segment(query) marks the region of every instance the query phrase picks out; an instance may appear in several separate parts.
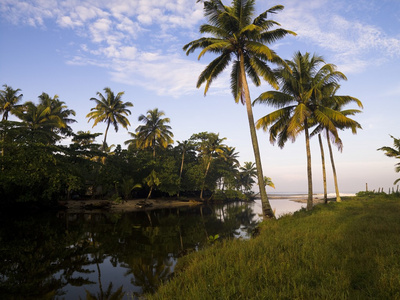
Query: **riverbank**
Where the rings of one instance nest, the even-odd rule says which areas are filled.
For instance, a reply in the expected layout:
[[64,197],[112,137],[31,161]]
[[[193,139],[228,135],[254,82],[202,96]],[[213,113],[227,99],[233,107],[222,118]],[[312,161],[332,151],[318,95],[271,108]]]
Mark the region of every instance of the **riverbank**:
[[181,207],[201,205],[202,203],[193,199],[178,200],[176,199],[172,200],[172,199],[134,199],[132,200],[122,201],[119,203],[109,200],[77,200],[59,201],[59,205],[63,208],[67,210],[71,213],[79,213],[89,211],[102,211],[107,210],[113,212],[133,212],[138,211],[160,209]]
[[[197,199],[192,198],[184,199],[186,198],[178,199],[163,199],[158,198],[156,199],[134,199],[118,202],[119,203],[109,200],[67,200],[58,202],[61,208],[68,210],[71,213],[81,213],[90,211],[93,212],[99,211],[122,212],[133,212],[147,210],[151,210],[192,206],[202,205],[205,203]],[[299,203],[307,203],[307,198],[303,195],[276,195],[269,197],[271,201],[277,200],[286,200]],[[314,204],[319,204],[324,203],[323,198],[317,196],[313,198]],[[330,198],[329,201],[336,199]]]
[[297,212],[292,216],[285,216],[277,220],[266,221],[262,224],[259,236],[246,241],[237,239],[220,242],[204,250],[189,255],[178,261],[174,278],[160,288],[155,295],[148,295],[147,299],[267,299],[373,299],[400,299],[400,262],[398,258],[400,246],[400,217],[400,202],[398,196],[378,195],[361,197],[344,197],[341,203],[332,202],[326,205],[317,205],[311,212],[303,211]]

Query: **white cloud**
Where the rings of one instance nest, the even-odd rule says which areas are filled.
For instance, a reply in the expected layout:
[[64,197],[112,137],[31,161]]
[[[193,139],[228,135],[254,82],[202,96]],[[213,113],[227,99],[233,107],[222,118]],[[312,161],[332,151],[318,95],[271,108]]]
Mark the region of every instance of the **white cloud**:
[[136,59],[130,60],[114,61],[113,67],[111,73],[113,80],[127,84],[140,86],[146,89],[155,91],[157,95],[170,95],[174,97],[189,94],[196,90],[195,85],[197,78],[204,66],[196,62],[191,62],[176,56],[166,55],[162,55],[158,53],[136,53]]
[[119,56],[124,59],[128,59],[133,60],[135,59],[138,52],[136,47],[130,46],[126,46],[128,47],[121,47],[120,55]]
[[[292,1],[287,4],[284,11],[276,15],[276,19],[281,23],[283,27],[294,31],[298,34],[296,38],[310,45],[310,52],[314,52],[315,46],[327,51],[335,61],[328,61],[333,62],[338,65],[345,66],[347,72],[358,72],[363,71],[367,68],[381,63],[386,59],[400,55],[400,39],[387,36],[381,27],[365,23],[364,19],[359,20],[350,18],[343,12],[350,11],[348,3],[339,1],[337,2],[317,0],[311,0],[305,6],[303,1]],[[352,10],[358,9],[358,14],[363,15],[363,12],[372,10],[368,3],[359,0],[355,6],[352,6]],[[326,56],[325,53],[316,52],[321,55]]]
[[[198,37],[198,24],[203,17],[202,4],[187,0],[129,0],[99,1],[89,0],[84,1],[72,0],[59,1],[53,0],[37,0],[25,1],[3,0],[0,4],[0,16],[16,24],[21,23],[44,27],[47,19],[56,21],[61,28],[69,28],[75,30],[78,35],[86,40],[67,63],[78,65],[97,65],[110,70],[113,80],[133,84],[137,84],[154,90],[158,93],[185,94],[195,90],[195,83],[204,66],[198,62],[193,62],[184,58],[181,46],[187,42]],[[299,35],[295,38],[310,46],[310,52],[315,52],[326,57],[325,49],[329,55],[328,62],[335,63],[344,73],[361,72],[373,64],[379,64],[387,57],[400,55],[400,40],[394,37],[388,37],[379,27],[363,23],[358,20],[354,20],[341,13],[346,5],[341,1],[333,3],[326,0],[309,0],[305,6],[304,1],[292,0],[287,3],[284,11],[272,16],[285,28],[293,30]],[[223,90],[223,85],[227,82],[226,78],[214,83],[212,92],[217,93]],[[264,1],[259,0],[258,6],[262,6]]]
[[80,21],[76,20],[75,21],[70,18],[72,17],[66,16],[62,16],[58,21],[61,27],[68,27],[73,28],[77,26],[81,26],[84,24]]

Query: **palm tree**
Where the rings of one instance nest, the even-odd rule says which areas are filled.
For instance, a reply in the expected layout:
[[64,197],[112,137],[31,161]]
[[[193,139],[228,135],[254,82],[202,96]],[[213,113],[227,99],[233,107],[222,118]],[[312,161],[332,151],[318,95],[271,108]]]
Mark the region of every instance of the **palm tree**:
[[[397,159],[400,159],[400,139],[396,139],[396,138],[390,135],[393,140],[393,148],[391,147],[385,146],[378,149],[376,150],[384,151],[386,156],[391,157],[393,157]],[[398,163],[394,166],[396,166],[395,170],[396,172],[400,172],[400,163]],[[397,184],[400,180],[400,178],[397,178],[393,184]]]
[[231,188],[232,184],[233,186],[235,181],[239,173],[238,169],[240,165],[238,159],[238,157],[239,153],[237,152],[235,147],[223,147],[222,150],[221,157],[223,161],[223,165],[221,170],[223,175],[221,178],[222,187],[221,190],[224,190],[226,184],[228,184],[228,188]]
[[240,181],[245,191],[250,191],[252,187],[252,185],[256,182],[252,179],[257,177],[257,170],[254,162],[244,162],[244,164],[240,169]]
[[179,187],[177,195],[178,199],[180,195],[181,182],[183,171],[184,164],[185,158],[186,153],[194,148],[194,146],[192,142],[188,140],[186,140],[182,142],[177,141],[178,144],[177,149],[181,151],[182,153],[181,159],[181,163],[179,177]]
[[[271,105],[279,109],[259,119],[256,124],[257,129],[262,128],[266,131],[269,127],[271,144],[278,141],[278,146],[282,148],[288,139],[294,141],[299,134],[304,131],[305,135],[307,161],[308,189],[307,210],[311,210],[313,206],[313,195],[311,161],[310,140],[309,127],[316,125],[315,121],[329,128],[332,132],[336,130],[334,125],[331,121],[334,117],[335,111],[329,108],[329,102],[326,107],[322,102],[318,101],[321,90],[324,86],[335,86],[338,80],[346,77],[340,72],[336,71],[335,66],[331,64],[326,64],[321,56],[312,55],[311,57],[309,53],[302,54],[297,52],[291,61],[286,61],[290,69],[283,67],[277,69],[275,73],[280,82],[280,91],[269,91],[261,94],[255,101],[255,103],[262,103]],[[334,96],[331,100],[337,100]],[[342,114],[336,114],[337,117]]]
[[[343,147],[343,143],[339,137],[337,129],[341,129],[341,130],[350,128],[353,134],[357,134],[357,129],[362,129],[361,125],[358,122],[348,117],[361,112],[360,110],[352,109],[343,110],[342,107],[350,102],[354,102],[361,108],[363,108],[362,102],[356,98],[349,96],[340,96],[336,95],[336,91],[338,90],[339,86],[330,85],[332,86],[326,86],[321,89],[321,98],[319,100],[325,107],[327,117],[330,118],[330,122],[329,126],[324,125],[324,123],[320,123],[311,134],[311,136],[318,134],[318,137],[320,146],[323,172],[324,186],[324,199],[327,204],[327,196],[326,177],[325,162],[321,134],[321,132],[325,131],[333,174],[336,197],[336,202],[341,202],[337,178],[336,169],[334,161],[331,143],[331,139],[338,147],[339,151],[342,151]],[[329,110],[333,110],[330,113]]]
[[14,114],[15,110],[19,108],[18,102],[22,101],[23,94],[18,94],[22,91],[19,89],[14,90],[11,86],[5,84],[3,85],[4,89],[5,90],[0,90],[0,113],[4,113],[3,114],[2,120],[7,122],[9,113],[10,113]]
[[105,146],[106,144],[107,135],[110,124],[113,125],[116,132],[118,131],[118,124],[122,125],[126,130],[130,123],[126,116],[131,114],[130,110],[126,107],[133,107],[133,104],[130,102],[123,102],[121,99],[125,92],[120,92],[115,96],[109,87],[104,88],[106,97],[98,91],[97,94],[100,99],[94,98],[89,99],[96,102],[96,106],[92,108],[90,113],[88,113],[86,117],[89,118],[88,122],[93,119],[94,123],[92,127],[96,126],[100,122],[104,122],[107,124],[104,137],[103,145]]
[[196,143],[197,149],[200,153],[204,161],[205,165],[205,173],[204,173],[202,186],[200,194],[200,199],[203,200],[203,194],[205,186],[206,180],[211,164],[212,160],[224,153],[224,150],[227,146],[221,143],[227,138],[219,138],[219,134],[204,132],[202,132],[197,134],[193,134],[190,139]]
[[39,97],[39,105],[43,105],[45,107],[50,107],[49,115],[54,115],[58,116],[61,122],[61,126],[55,130],[65,135],[72,135],[72,128],[68,125],[77,121],[69,117],[72,115],[74,116],[76,115],[75,111],[71,109],[67,109],[65,102],[59,100],[59,95],[54,95],[53,99],[46,93],[43,92]]
[[144,180],[147,186],[151,188],[150,189],[147,197],[146,200],[150,198],[152,193],[153,189],[161,184],[160,180],[158,177],[158,175],[154,169],[151,172]]
[[36,105],[32,102],[28,101],[22,106],[24,107],[14,112],[17,117],[23,121],[23,126],[27,129],[30,134],[33,141],[39,142],[43,142],[49,144],[53,143],[61,138],[57,133],[55,129],[58,128],[62,128],[65,124],[58,114],[51,114],[51,108],[47,106],[40,104]]
[[284,63],[280,57],[271,49],[267,45],[293,32],[281,28],[270,30],[274,25],[280,25],[276,22],[267,19],[267,14],[278,12],[284,8],[280,4],[267,10],[252,20],[255,10],[255,0],[233,0],[231,6],[225,6],[221,0],[204,1],[204,11],[209,23],[201,26],[199,31],[203,34],[210,34],[212,37],[203,37],[189,43],[183,47],[187,55],[199,48],[203,49],[199,55],[199,60],[207,51],[220,55],[208,65],[200,75],[197,84],[198,88],[206,82],[204,94],[206,94],[210,85],[232,61],[231,82],[231,89],[236,103],[240,102],[246,106],[253,148],[255,157],[264,217],[274,218],[263,183],[263,174],[255,126],[246,73],[257,87],[261,84],[261,77],[273,86],[277,88],[277,82],[267,62]]
[[156,108],[152,110],[148,110],[146,116],[142,114],[138,117],[139,122],[143,122],[144,124],[137,127],[136,132],[135,140],[139,149],[145,149],[150,147],[153,151],[153,159],[156,155],[156,147],[166,148],[169,145],[173,143],[172,136],[173,138],[173,134],[171,130],[171,126],[166,124],[170,123],[170,118],[161,118],[166,114],[162,111],[160,111]]

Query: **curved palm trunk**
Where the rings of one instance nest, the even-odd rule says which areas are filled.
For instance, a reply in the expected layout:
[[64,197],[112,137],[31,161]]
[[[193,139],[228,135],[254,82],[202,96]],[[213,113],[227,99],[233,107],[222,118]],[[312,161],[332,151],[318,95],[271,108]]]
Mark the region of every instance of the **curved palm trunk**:
[[341,200],[338,186],[336,170],[334,162],[333,154],[331,144],[329,139],[329,135],[327,130],[327,140],[330,156],[331,163],[332,167],[333,174],[335,187],[336,196],[336,200],[337,202],[341,202]]
[[304,125],[306,144],[307,163],[307,167],[308,187],[308,191],[307,206],[306,210],[312,210],[313,206],[313,195],[312,178],[311,157],[310,143],[309,138],[309,134],[307,122],[308,122],[306,117],[304,121],[305,127]]
[[107,135],[111,121],[110,123],[110,120],[108,120],[106,129],[104,137],[103,145],[103,149],[105,152],[106,146],[106,141]]
[[318,133],[318,137],[321,153],[322,166],[323,178],[324,196],[324,202],[327,203],[327,186],[326,175],[325,158],[324,152],[321,135],[319,134]]
[[210,159],[207,165],[205,173],[202,187],[200,195],[200,199],[203,200],[204,200],[203,197],[203,190],[204,192],[206,178],[209,170],[212,158],[211,156]]
[[146,200],[150,199],[152,193],[153,187],[152,185],[150,188],[150,190],[146,199]]
[[179,187],[177,195],[178,199],[180,196],[181,180],[182,176],[183,168],[184,164],[185,150],[183,150],[182,155],[181,165],[180,169],[179,180]]
[[156,153],[156,139],[154,136],[153,145],[153,158],[155,161]]
[[268,218],[275,218],[274,213],[270,205],[267,195],[265,187],[263,177],[264,179],[262,168],[259,147],[256,132],[254,119],[252,109],[250,94],[245,73],[243,53],[240,53],[240,72],[241,76],[242,86],[244,90],[246,106],[252,142],[255,159],[257,171],[258,182],[261,200],[262,205],[263,217],[267,219]]

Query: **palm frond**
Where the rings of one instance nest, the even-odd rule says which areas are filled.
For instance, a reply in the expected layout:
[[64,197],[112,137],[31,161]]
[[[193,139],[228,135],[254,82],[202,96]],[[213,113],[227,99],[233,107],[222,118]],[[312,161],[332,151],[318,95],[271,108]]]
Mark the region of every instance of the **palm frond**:
[[266,104],[273,107],[280,108],[287,106],[294,103],[295,101],[296,100],[292,96],[287,94],[280,91],[268,91],[261,94],[260,95],[260,96],[255,99],[253,105],[257,103],[264,104]]
[[242,87],[242,79],[240,75],[240,68],[239,61],[235,60],[232,67],[230,79],[230,85],[232,94],[234,97],[236,103],[240,102],[239,101],[243,104],[245,103],[244,95]]
[[196,87],[198,88],[205,82],[207,82],[206,85],[204,92],[205,96],[211,83],[229,64],[231,57],[230,53],[224,53],[224,54],[218,57],[211,62],[203,71],[200,75],[198,79]]
[[269,125],[279,120],[284,119],[286,120],[290,118],[290,115],[293,109],[293,107],[285,107],[268,114],[261,118],[256,122],[256,129],[262,129],[267,132]]
[[218,54],[221,53],[226,53],[230,52],[230,49],[229,49],[231,45],[230,43],[224,40],[219,40],[219,41],[212,43],[205,47],[204,48],[200,53],[198,57],[199,60],[205,53],[210,52]]

